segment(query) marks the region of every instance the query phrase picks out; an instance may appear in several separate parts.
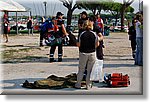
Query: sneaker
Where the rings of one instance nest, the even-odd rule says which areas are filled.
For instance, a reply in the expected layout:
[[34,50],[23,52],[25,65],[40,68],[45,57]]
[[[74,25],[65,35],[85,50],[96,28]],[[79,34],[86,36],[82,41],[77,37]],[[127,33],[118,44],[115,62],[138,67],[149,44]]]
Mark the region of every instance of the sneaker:
[[50,63],[55,62],[57,62],[53,59],[55,58],[50,58],[49,62],[50,60]]
[[58,58],[58,62],[62,62],[62,58]]
[[88,84],[90,85],[86,85],[86,89],[88,90],[92,88],[92,83]]

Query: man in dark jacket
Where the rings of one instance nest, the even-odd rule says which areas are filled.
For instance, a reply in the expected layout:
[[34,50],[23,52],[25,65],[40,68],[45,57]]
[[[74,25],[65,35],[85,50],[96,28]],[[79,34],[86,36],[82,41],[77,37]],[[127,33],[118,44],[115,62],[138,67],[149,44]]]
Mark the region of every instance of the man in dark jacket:
[[132,20],[132,25],[129,29],[128,35],[129,33],[129,39],[131,42],[132,54],[133,58],[135,58],[136,50],[136,32],[134,24],[135,26],[135,20]]

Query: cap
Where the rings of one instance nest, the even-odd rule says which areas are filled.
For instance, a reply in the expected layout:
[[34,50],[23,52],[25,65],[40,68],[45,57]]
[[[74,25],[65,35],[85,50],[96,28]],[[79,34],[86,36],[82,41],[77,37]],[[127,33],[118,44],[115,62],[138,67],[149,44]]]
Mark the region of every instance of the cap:
[[60,16],[65,15],[63,13],[59,12],[58,11],[56,15],[57,17]]

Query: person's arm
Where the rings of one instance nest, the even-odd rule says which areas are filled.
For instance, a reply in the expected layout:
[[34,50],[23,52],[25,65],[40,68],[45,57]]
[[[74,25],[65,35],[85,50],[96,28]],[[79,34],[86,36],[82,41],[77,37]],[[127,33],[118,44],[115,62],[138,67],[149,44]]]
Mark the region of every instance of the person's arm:
[[99,33],[97,34],[99,38],[99,39],[97,40],[102,41],[104,37],[103,37],[102,33]]
[[78,28],[81,29],[82,29],[82,25],[80,24],[78,24]]
[[96,41],[96,45],[95,43],[96,48],[100,45],[99,41]]
[[65,27],[63,23],[62,26],[62,31],[65,36],[69,35],[67,32]]
[[77,47],[80,47],[80,43],[78,42],[76,43]]
[[99,36],[97,35],[95,39],[95,46],[96,48],[100,45],[99,40]]
[[103,19],[101,19],[102,26],[102,30],[104,33],[104,24]]
[[81,29],[82,29],[82,26],[80,18],[78,21],[78,28]]

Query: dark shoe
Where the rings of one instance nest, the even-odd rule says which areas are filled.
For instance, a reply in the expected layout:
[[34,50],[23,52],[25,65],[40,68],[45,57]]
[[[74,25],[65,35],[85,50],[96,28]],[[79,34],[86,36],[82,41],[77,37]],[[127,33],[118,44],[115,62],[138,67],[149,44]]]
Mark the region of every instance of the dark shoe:
[[40,47],[43,47],[42,43],[41,45],[40,43]]
[[50,58],[50,63],[55,62],[57,62],[53,59],[55,58]]
[[80,86],[77,82],[74,87],[74,88],[79,89],[81,89],[81,84]]
[[62,62],[62,58],[58,58],[58,62]]

